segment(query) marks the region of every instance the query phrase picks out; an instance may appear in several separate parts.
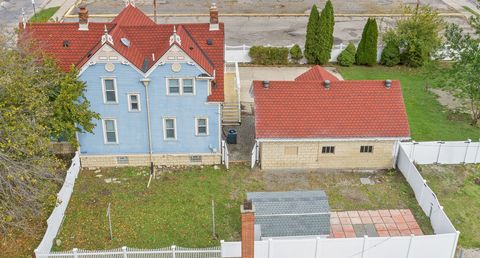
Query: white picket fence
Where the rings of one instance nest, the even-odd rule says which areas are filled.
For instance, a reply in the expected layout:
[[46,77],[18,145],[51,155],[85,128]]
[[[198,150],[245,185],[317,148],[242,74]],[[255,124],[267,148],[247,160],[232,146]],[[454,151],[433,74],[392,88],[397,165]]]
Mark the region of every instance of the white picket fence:
[[58,233],[60,228],[63,221],[64,215],[73,191],[74,184],[80,170],[80,163],[79,154],[77,150],[73,159],[70,167],[67,172],[66,176],[65,181],[61,189],[57,195],[57,204],[49,218],[47,220],[47,229],[45,234],[42,240],[39,245],[35,250],[36,257],[40,257],[40,255],[45,253],[49,253],[52,247],[54,240]]
[[[225,58],[226,62],[250,63],[251,59],[249,55],[249,49],[252,47],[244,44],[239,46],[231,46],[225,45]],[[340,54],[340,53],[348,46],[342,43],[333,46],[331,54],[330,62],[336,62],[337,58]],[[377,61],[380,61],[382,50],[383,52],[383,46],[378,46],[377,57]],[[295,45],[293,44],[286,46],[279,46],[281,47],[285,47],[289,49]],[[305,58],[300,61],[302,63],[306,63]],[[269,47],[272,45],[267,45],[265,46]],[[303,52],[303,46],[302,49]]]
[[131,258],[221,258],[221,252],[220,247],[200,248],[188,248],[173,246],[169,247],[156,249],[141,249],[124,247],[108,250],[81,250],[76,248],[71,251],[53,252],[46,254],[35,256],[38,258],[78,258],[82,257],[101,258],[111,257],[126,258],[130,257]]
[[[343,238],[273,239],[264,240],[255,242],[255,258],[287,258],[291,257],[306,258],[341,258],[345,257],[360,258],[381,258],[385,257],[394,258],[432,257],[441,258],[454,258],[460,232],[457,231],[444,211],[435,194],[428,185],[414,165],[413,161],[423,164],[441,163],[443,164],[476,163],[479,158],[480,143],[473,143],[469,141],[463,142],[439,142],[401,143],[398,149],[397,160],[397,167],[404,176],[414,192],[416,200],[423,211],[429,218],[435,235],[417,236]],[[239,257],[241,253],[241,242],[222,242],[222,257]]]

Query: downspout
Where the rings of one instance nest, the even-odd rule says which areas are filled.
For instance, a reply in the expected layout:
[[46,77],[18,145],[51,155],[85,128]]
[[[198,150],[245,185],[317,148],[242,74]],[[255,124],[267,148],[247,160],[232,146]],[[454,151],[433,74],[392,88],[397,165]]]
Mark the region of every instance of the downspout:
[[152,177],[155,177],[155,170],[153,164],[153,155],[152,146],[151,127],[150,106],[148,86],[150,82],[150,78],[143,78],[140,80],[144,86],[146,99],[147,117],[147,127],[148,133],[149,151],[150,171],[150,177],[149,181],[147,185],[147,189],[149,187]]

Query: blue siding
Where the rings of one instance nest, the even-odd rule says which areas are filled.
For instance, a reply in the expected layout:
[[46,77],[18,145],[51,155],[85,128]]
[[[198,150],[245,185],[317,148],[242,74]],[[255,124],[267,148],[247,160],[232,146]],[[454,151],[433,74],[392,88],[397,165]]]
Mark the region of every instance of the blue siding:
[[[153,153],[174,153],[178,154],[211,153],[210,146],[219,151],[219,103],[207,103],[208,87],[206,80],[195,80],[195,95],[185,95],[175,96],[167,95],[166,77],[178,78],[195,77],[203,72],[195,66],[184,63],[180,72],[176,73],[172,71],[170,63],[157,67],[148,77],[151,81],[149,87]],[[115,64],[116,70],[110,73],[105,70],[105,64],[100,63],[88,67],[79,78],[87,83],[86,97],[90,100],[93,110],[99,113],[102,118],[116,118],[119,144],[104,144],[103,127],[101,121],[96,121],[97,125],[94,130],[94,134],[80,134],[79,137],[82,154],[91,155],[132,154],[148,154],[148,136],[146,100],[144,87],[140,81],[142,75],[129,65]],[[102,88],[102,77],[116,77],[118,104],[104,104]],[[176,117],[177,140],[164,140],[163,117]],[[195,136],[195,117],[208,117],[208,136]],[[128,93],[140,93],[141,112],[128,112]]]

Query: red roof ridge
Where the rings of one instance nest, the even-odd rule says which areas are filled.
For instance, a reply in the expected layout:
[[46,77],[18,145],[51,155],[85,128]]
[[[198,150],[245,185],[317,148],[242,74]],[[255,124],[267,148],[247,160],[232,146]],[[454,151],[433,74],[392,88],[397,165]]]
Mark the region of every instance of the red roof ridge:
[[324,80],[336,81],[340,80],[331,73],[319,65],[316,65],[311,68],[294,79],[296,81],[315,80],[319,80],[323,81]]

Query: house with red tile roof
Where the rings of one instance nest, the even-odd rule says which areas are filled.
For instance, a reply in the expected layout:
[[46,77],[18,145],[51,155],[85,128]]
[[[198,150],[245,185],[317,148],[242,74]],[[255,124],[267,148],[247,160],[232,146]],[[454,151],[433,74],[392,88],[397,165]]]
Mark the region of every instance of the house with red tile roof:
[[339,80],[320,66],[315,66],[292,81],[253,81],[253,89],[255,112],[255,129],[257,157],[263,169],[284,168],[312,168],[365,170],[391,168],[394,166],[394,157],[399,141],[410,139],[410,130],[400,84],[398,80]]
[[171,165],[216,164],[221,162],[221,107],[224,100],[224,24],[218,21],[218,8],[214,5],[210,8],[210,22],[190,24],[157,24],[137,8],[129,1],[121,12],[110,22],[91,22],[88,18],[88,11],[85,5],[79,6],[79,21],[59,23],[32,23],[20,24],[21,40],[30,42],[56,60],[59,66],[66,71],[74,67],[79,70],[79,79],[85,82],[87,86],[85,94],[91,105],[91,109],[100,114],[101,119],[97,121],[93,134],[83,133],[78,135],[82,166],[89,167],[132,165]]

